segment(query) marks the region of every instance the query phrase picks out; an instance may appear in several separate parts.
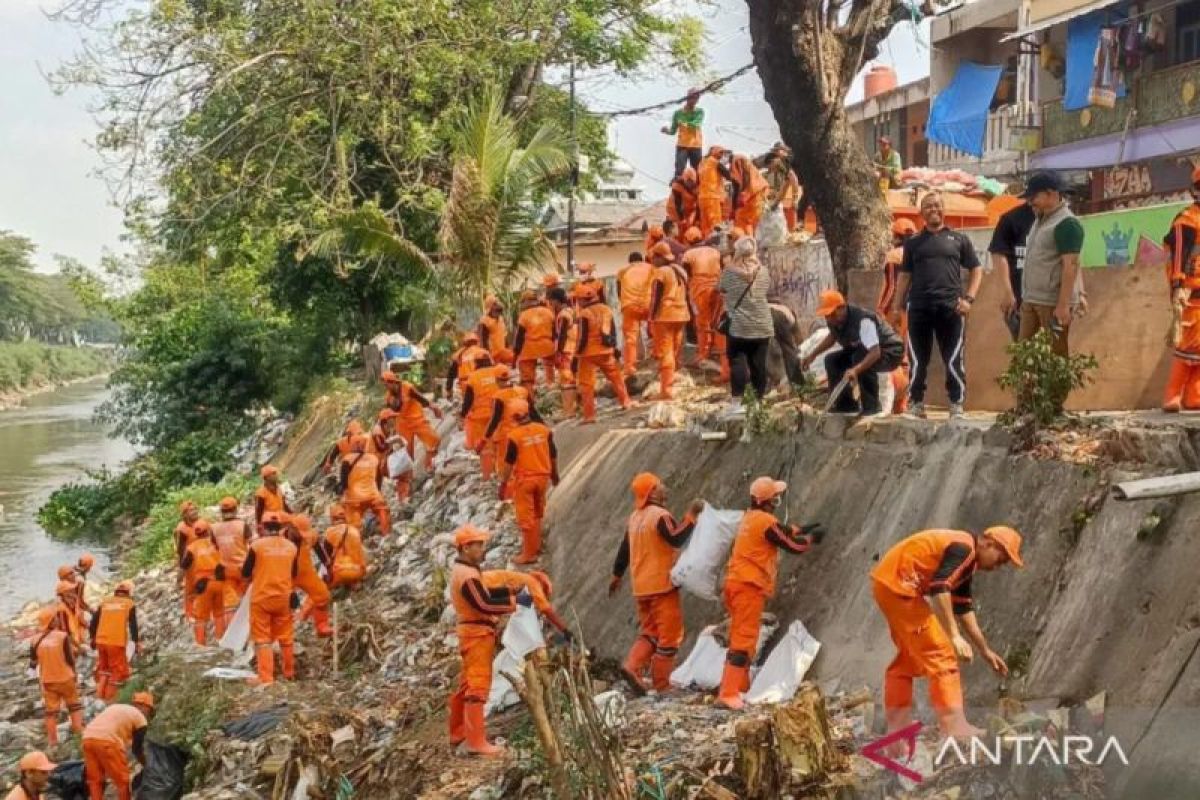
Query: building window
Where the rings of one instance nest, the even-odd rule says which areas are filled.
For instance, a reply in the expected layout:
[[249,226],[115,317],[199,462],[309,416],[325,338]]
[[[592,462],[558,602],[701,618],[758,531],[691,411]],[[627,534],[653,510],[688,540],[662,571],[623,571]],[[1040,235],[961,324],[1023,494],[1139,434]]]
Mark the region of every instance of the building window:
[[1175,45],[1176,63],[1184,63],[1200,60],[1200,0],[1193,0],[1176,7],[1176,40]]

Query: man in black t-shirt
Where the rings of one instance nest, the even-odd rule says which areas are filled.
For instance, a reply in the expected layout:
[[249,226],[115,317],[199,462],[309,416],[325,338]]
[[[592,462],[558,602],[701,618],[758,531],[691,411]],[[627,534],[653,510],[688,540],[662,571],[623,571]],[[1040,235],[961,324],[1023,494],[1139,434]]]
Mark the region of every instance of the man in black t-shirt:
[[989,246],[993,270],[1008,282],[1002,284],[1007,289],[1001,302],[1001,309],[1014,341],[1018,338],[1020,323],[1021,289],[1026,240],[1035,219],[1035,214],[1028,202],[1023,202],[1002,215],[999,219]]
[[[920,209],[925,229],[905,242],[894,302],[907,305],[909,353],[912,372],[909,390],[909,414],[921,418],[925,416],[924,399],[929,361],[935,338],[946,370],[946,389],[949,397],[951,418],[962,416],[966,384],[964,360],[966,317],[969,313],[982,279],[981,266],[970,240],[961,233],[945,226],[943,201],[939,194],[930,193],[921,198]],[[969,273],[969,286],[964,290],[962,272],[965,268]]]

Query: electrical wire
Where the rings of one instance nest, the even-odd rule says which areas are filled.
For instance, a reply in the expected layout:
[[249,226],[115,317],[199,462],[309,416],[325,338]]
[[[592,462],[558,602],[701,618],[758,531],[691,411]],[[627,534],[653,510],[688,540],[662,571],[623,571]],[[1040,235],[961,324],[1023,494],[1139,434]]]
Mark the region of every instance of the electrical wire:
[[[654,104],[641,107],[605,112],[598,112],[596,116],[612,117],[635,116],[671,107],[686,101],[688,95],[686,94],[680,97]],[[728,74],[698,87],[698,93],[703,94],[716,91],[752,70],[756,66],[752,62]]]

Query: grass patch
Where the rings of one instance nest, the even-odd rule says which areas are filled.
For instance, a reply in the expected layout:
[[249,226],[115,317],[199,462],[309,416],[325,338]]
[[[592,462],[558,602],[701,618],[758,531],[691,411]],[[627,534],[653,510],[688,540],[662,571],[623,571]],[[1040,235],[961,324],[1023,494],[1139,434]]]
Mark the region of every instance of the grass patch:
[[252,492],[257,483],[253,478],[231,473],[216,484],[198,484],[167,492],[163,498],[150,509],[144,534],[126,560],[125,567],[129,573],[170,561],[174,555],[173,531],[179,521],[179,505],[186,500],[191,500],[202,509],[216,505],[223,496],[230,495],[242,500]]

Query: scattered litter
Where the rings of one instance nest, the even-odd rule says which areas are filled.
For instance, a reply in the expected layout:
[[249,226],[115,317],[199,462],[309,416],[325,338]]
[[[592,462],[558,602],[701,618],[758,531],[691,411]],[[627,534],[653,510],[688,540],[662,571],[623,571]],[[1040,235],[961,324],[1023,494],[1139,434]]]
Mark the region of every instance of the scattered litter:
[[226,736],[243,741],[253,741],[274,730],[289,715],[289,707],[285,704],[258,711],[224,725],[220,728]]
[[214,667],[202,673],[202,677],[211,678],[221,680],[247,680],[255,677],[256,673],[248,670],[225,667]]
[[248,644],[250,632],[250,600],[253,588],[249,588],[245,593],[235,613],[219,643],[220,647],[237,652],[244,650]]
[[348,724],[330,733],[331,743],[331,749],[335,749],[340,745],[354,742],[356,738],[356,734],[352,725]]

